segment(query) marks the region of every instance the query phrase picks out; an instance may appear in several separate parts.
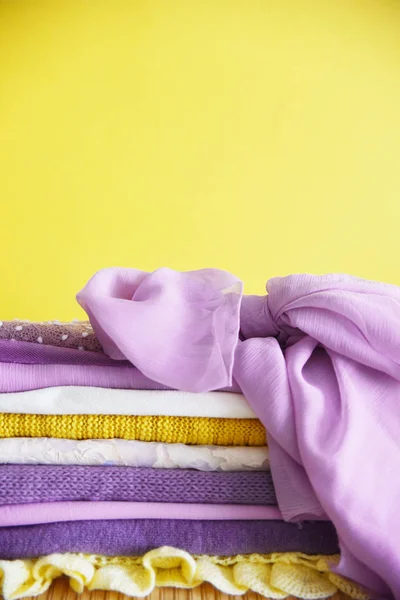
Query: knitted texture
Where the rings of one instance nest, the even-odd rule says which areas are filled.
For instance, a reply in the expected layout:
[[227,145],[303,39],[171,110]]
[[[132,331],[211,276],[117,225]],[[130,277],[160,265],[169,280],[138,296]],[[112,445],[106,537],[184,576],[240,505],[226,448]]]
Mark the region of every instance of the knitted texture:
[[330,565],[338,562],[338,556],[308,556],[298,553],[220,557],[216,556],[196,556],[172,547],[160,547],[136,558],[102,556],[78,554],[55,554],[32,561],[23,560],[9,561],[0,561],[0,572],[3,576],[0,590],[6,600],[15,600],[22,597],[39,595],[47,591],[53,580],[62,575],[69,577],[70,586],[77,594],[85,590],[112,590],[134,597],[145,597],[158,587],[194,588],[206,581],[224,593],[232,595],[242,595],[249,591],[254,591],[265,597],[277,599],[295,596],[309,600],[327,598],[339,592],[356,600],[366,600],[369,596],[355,584],[330,572]]
[[223,473],[176,469],[172,470],[128,467],[112,467],[25,465],[1,465],[0,470],[0,505],[20,504],[42,502],[75,501],[118,501],[228,504],[276,505],[276,500],[272,478],[270,472],[233,472]]
[[0,339],[21,341],[67,348],[102,352],[102,348],[93,330],[89,321],[63,323],[59,321],[37,322],[24,321],[16,319],[12,321],[0,321]]
[[258,419],[226,419],[222,418],[153,416],[99,415],[53,415],[11,414],[0,413],[0,437],[48,437],[74,439],[91,439],[95,438],[106,439],[116,438],[171,443],[234,446],[266,446],[266,431]]
[[301,552],[305,554],[334,554],[339,552],[336,532],[331,522],[319,522],[288,523],[281,520],[250,521],[206,520],[202,521],[163,519],[122,519],[117,520],[99,520],[59,522],[36,525],[29,525],[0,527],[0,559],[34,558],[54,553],[79,552],[112,556],[137,556],[164,545],[170,545],[194,554],[223,555],[280,552]]

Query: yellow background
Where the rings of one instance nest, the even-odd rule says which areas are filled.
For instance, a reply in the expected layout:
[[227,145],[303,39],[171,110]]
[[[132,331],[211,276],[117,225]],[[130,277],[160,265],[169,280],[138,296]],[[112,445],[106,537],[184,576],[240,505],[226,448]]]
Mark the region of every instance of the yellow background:
[[0,78],[1,318],[70,318],[80,315],[73,297],[94,271],[109,265],[133,266],[149,270],[165,265],[182,270],[213,266],[230,270],[244,279],[247,292],[262,293],[267,277],[303,271],[318,272],[343,271],[400,284],[399,255],[400,173],[400,2],[373,0],[108,0],[0,0]]

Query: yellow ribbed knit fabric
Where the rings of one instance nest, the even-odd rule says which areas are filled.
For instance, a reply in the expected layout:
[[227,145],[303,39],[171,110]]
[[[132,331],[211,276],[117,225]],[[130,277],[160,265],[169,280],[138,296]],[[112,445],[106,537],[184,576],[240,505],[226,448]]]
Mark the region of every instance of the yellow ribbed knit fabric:
[[197,445],[250,446],[261,446],[266,445],[266,432],[260,421],[255,419],[228,419],[222,418],[159,416],[93,415],[54,415],[12,414],[0,413],[0,438],[19,437],[46,437],[76,439],[106,439],[117,438],[134,440]]
[[0,561],[0,591],[6,600],[13,600],[46,592],[53,580],[65,574],[70,578],[70,584],[74,591],[81,593],[86,588],[90,590],[113,590],[134,597],[148,596],[156,587],[177,587],[189,589],[194,588],[204,582],[209,582],[224,593],[241,595],[250,590],[269,598],[281,599],[291,595],[305,599],[328,598],[339,592],[342,598],[350,597],[356,600],[365,600],[369,597],[354,583],[331,572],[330,565],[338,562],[339,556],[311,556],[298,553],[278,553],[266,555],[241,555],[229,557],[195,556],[177,548],[163,547],[148,552],[142,557],[109,557],[79,554],[54,554],[34,560]]

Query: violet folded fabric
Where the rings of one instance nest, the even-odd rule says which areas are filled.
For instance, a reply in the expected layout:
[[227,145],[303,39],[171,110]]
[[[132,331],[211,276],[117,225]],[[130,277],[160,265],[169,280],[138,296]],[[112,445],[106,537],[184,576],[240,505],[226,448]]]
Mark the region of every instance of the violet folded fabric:
[[[89,364],[28,364],[0,362],[0,392],[19,392],[58,386],[87,386],[120,389],[165,390],[169,387],[152,381],[131,366],[101,366]],[[240,391],[237,386],[230,391]]]
[[[400,478],[397,474],[400,455],[400,288],[343,275],[297,275],[269,280],[266,297],[242,296],[242,283],[230,273],[211,269],[182,273],[162,268],[151,274],[132,269],[107,269],[95,275],[77,297],[87,314],[104,351],[113,359],[129,361],[148,378],[168,387],[195,392],[231,387],[234,378],[268,432],[272,473],[279,504],[285,519],[294,520],[327,515],[338,531],[342,556],[338,572],[373,590],[378,594],[400,596],[400,523],[397,512],[400,495]],[[374,443],[374,456],[366,470],[363,457],[366,445]]]
[[338,552],[337,538],[334,527],[328,522],[305,522],[301,524],[287,523],[280,521],[216,521],[150,520],[76,521],[17,527],[0,527],[0,559],[13,559],[32,558],[53,553],[78,552],[111,556],[139,556],[157,547],[168,545],[196,554],[220,555],[225,556],[240,554],[282,552],[301,552],[305,554],[321,554],[330,555]]
[[[172,388],[152,380],[144,375],[128,361],[114,360],[102,352],[88,351],[29,342],[4,339],[0,339],[0,393],[21,392],[51,387],[70,386],[98,387],[103,388],[139,390],[168,390]],[[231,385],[220,389],[222,391],[240,393],[240,387],[233,381]]]
[[206,472],[187,469],[163,469],[102,466],[98,467],[86,466],[14,465],[1,465],[0,470],[0,505],[8,505],[46,502],[85,501],[169,502],[175,503],[265,505],[277,505],[272,478],[270,472]]
[[[90,364],[56,364],[34,363],[30,364],[7,362],[0,362],[0,393],[29,391],[43,388],[61,386],[86,386],[119,389],[146,390],[167,390],[171,388],[156,382],[146,377],[136,368],[122,364],[117,361],[113,361],[113,366],[107,365],[103,366]],[[233,381],[232,384],[218,391],[224,391],[240,393],[240,387]],[[86,356],[90,353],[79,352],[81,356]],[[47,347],[52,351],[54,347]]]
[[145,502],[94,502],[76,501],[74,502],[54,502],[6,505],[0,506],[0,527],[7,526],[16,526],[67,521],[131,519],[153,519],[222,520],[270,520],[281,519],[282,515],[277,507],[269,506],[247,505],[209,504],[188,504]]
[[52,345],[46,345],[46,342],[38,343],[5,339],[0,339],[0,362],[23,364],[64,365],[96,366],[111,367],[115,366],[119,367],[124,366],[135,369],[129,361],[116,361],[110,358],[103,352],[96,352],[83,349],[81,350],[65,347],[60,347]]

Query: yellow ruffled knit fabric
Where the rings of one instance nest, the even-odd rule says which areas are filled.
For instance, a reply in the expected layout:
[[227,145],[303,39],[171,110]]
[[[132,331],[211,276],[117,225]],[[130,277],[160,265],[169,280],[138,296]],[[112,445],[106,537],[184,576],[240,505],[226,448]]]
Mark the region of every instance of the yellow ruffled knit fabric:
[[327,598],[339,593],[357,600],[367,600],[368,596],[354,583],[329,571],[329,564],[337,563],[339,556],[310,556],[297,553],[289,553],[262,555],[257,554],[228,557],[193,556],[184,551],[169,547],[162,547],[149,552],[142,557],[135,558],[74,554],[54,554],[34,560],[0,561],[1,592],[6,600],[13,600],[46,592],[52,581],[62,575],[67,576],[74,591],[81,593],[85,587],[89,590],[112,590],[135,597],[145,597],[157,587],[193,588],[204,582],[209,582],[226,594],[241,595],[251,590],[271,599],[281,599],[291,595],[309,600]]
[[108,439],[117,438],[168,443],[179,443],[197,445],[249,446],[261,446],[266,445],[266,430],[258,419],[228,419],[224,418],[157,416],[103,415],[56,415],[12,414],[0,413],[0,437],[6,438],[13,437],[46,437],[76,439]]

